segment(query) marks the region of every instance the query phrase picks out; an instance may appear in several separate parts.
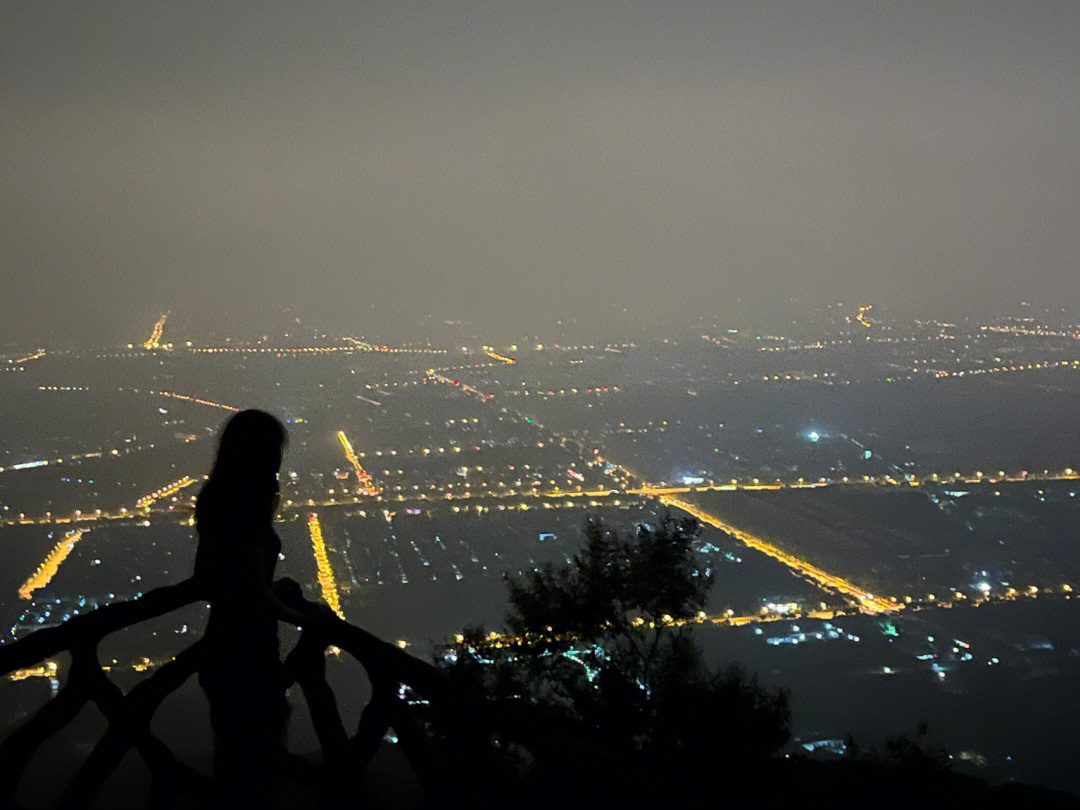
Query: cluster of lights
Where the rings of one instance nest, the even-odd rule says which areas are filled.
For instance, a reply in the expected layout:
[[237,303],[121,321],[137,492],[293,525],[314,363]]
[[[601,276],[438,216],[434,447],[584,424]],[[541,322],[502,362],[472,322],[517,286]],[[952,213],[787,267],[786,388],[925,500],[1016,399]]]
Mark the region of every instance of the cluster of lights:
[[[50,464],[50,460],[34,460],[36,461],[23,462],[15,464],[10,467],[10,471],[15,471],[29,469],[46,466]],[[4,468],[0,468],[1,472]],[[59,462],[60,458],[56,461]]]
[[418,380],[416,381],[386,382],[382,383],[365,383],[365,389],[379,389],[402,388],[412,385],[414,386],[422,383]]
[[344,431],[339,430],[336,435],[348,461],[352,465],[357,478],[358,486],[358,492],[375,497],[380,493],[373,481],[372,476],[362,467],[352,446]]
[[804,344],[787,344],[780,346],[762,346],[758,347],[758,351],[765,352],[789,352],[793,351],[822,350],[831,346],[849,344],[853,342],[849,340],[833,341],[826,342],[820,341]]
[[826,372],[820,374],[816,372],[810,373],[801,373],[792,373],[772,375],[766,375],[762,377],[762,381],[766,382],[803,381],[818,379],[827,379],[838,375]]
[[[467,370],[482,369],[501,367],[502,363],[492,362],[482,362],[478,363],[451,365],[432,368],[427,370],[427,373]],[[409,374],[417,373],[413,371]]]
[[435,349],[402,348],[387,346],[376,346],[359,341],[351,345],[343,346],[305,346],[283,347],[249,346],[232,346],[194,347],[189,350],[195,353],[232,354],[236,353],[259,354],[269,354],[280,357],[288,355],[302,354],[351,353],[359,351],[371,351],[398,354],[446,354],[447,350]]
[[340,605],[340,601],[336,584],[327,554],[325,543],[320,522],[317,514],[311,512],[308,516],[308,526],[317,567],[317,575],[322,594],[324,600],[339,617],[344,618]]
[[44,357],[46,353],[45,349],[40,349],[31,354],[18,359],[14,361],[15,365],[20,365]]
[[150,391],[150,395],[157,395],[169,398],[190,402],[196,404],[217,408],[232,412],[238,412],[240,409],[236,407],[201,398],[169,392],[161,391]]
[[30,678],[44,678],[55,679],[58,675],[59,667],[58,662],[51,660],[46,660],[35,666],[27,668],[15,670],[7,676],[9,681],[19,681],[26,680]]
[[1008,372],[1016,372],[1030,370],[1043,370],[1059,368],[1080,368],[1080,360],[1063,360],[1061,361],[1049,361],[1034,363],[995,366],[987,368],[968,369],[957,371],[928,369],[927,373],[936,378],[951,377],[959,377]]
[[392,347],[388,345],[384,345],[378,346],[356,338],[346,336],[344,339],[363,351],[370,351],[390,353],[419,354],[447,354],[449,350],[443,349],[436,349],[429,347],[422,348],[402,347]]
[[[6,677],[11,681],[19,681],[34,678],[43,678],[55,681],[59,676],[61,671],[60,663],[49,659],[35,666],[14,671]],[[174,656],[164,660],[154,660],[148,657],[141,657],[129,665],[134,672],[142,673],[161,666],[169,661],[174,660]],[[113,659],[111,665],[102,665],[101,669],[106,672],[117,670],[117,660]]]
[[438,382],[458,387],[463,391],[474,395],[484,402],[488,400],[493,399],[495,395],[492,393],[485,393],[459,380],[453,380],[430,369],[427,378]]
[[[424,447],[417,451],[409,450],[395,450],[384,451],[380,450],[369,453],[362,452],[356,455],[363,458],[370,456],[380,457],[387,456],[408,456],[421,454],[426,456],[433,452],[431,448]],[[441,454],[447,451],[445,447],[438,447],[434,451]],[[461,453],[461,446],[452,446],[451,451]]]
[[[91,459],[101,458],[105,456],[105,451],[94,451],[53,459],[43,459],[18,463],[8,467],[0,466],[0,473],[29,469]],[[126,455],[134,450],[144,449],[137,446],[133,447],[115,448],[109,451],[109,455],[116,457]],[[146,446],[153,449],[153,443]]]
[[358,347],[350,346],[263,347],[252,346],[228,346],[224,347],[197,347],[190,350],[195,353],[230,354],[269,354],[279,357],[296,354],[318,354],[342,352],[351,353],[358,351]]
[[[577,351],[595,351],[598,347],[594,344],[570,345],[554,344],[548,348],[566,352]],[[619,353],[626,349],[636,348],[636,344],[632,342],[627,343],[613,343],[607,344],[601,347],[603,351]],[[541,351],[545,348],[543,344],[536,344],[536,350]],[[517,346],[510,346],[511,350],[515,350]]]
[[169,313],[165,313],[158,319],[153,328],[150,338],[143,344],[145,349],[151,350],[160,348],[160,339],[163,333],[163,329]]
[[[353,465],[357,473],[357,477],[361,484],[365,489],[369,487],[373,490],[367,494],[378,494],[378,491],[371,482],[371,478],[370,474],[363,470],[344,433],[339,431],[339,437],[346,452],[347,457]],[[1080,361],[1060,361],[1053,363],[1040,363],[1015,366],[1006,366],[988,369],[984,368],[966,372],[967,374],[988,373],[1009,370],[1037,369],[1061,367],[1075,367],[1080,366]],[[355,349],[350,347],[305,347],[307,348],[285,349],[241,349],[237,348],[219,349],[199,349],[195,351],[228,351],[232,352],[243,351],[276,352],[280,354],[282,352],[312,352],[335,351],[350,351]],[[1050,336],[1073,337],[1080,337],[1080,332],[1075,335],[1063,333],[1044,332],[1040,331],[1024,330],[1017,327],[1002,328],[996,327],[982,327],[984,331],[992,331],[1009,332],[1019,334],[1036,334]],[[184,400],[200,404],[207,405],[233,411],[239,410],[238,409],[210,401],[166,392],[150,392],[153,393],[158,393],[163,396]],[[462,385],[459,380],[451,380],[441,375],[434,373],[436,369],[431,369],[428,374],[440,382],[444,382],[450,384],[461,387],[467,391],[478,395],[482,398],[487,399],[494,395],[486,395],[479,391],[466,385]],[[795,568],[801,573],[811,578],[818,578],[811,573],[811,571],[824,576],[832,578],[835,582],[826,582],[823,580],[818,580],[829,586],[846,593],[848,593],[838,586],[836,582],[843,583],[843,581],[817,569],[807,566],[806,570]],[[166,492],[168,488],[164,488],[156,493],[152,493],[139,501],[138,508],[145,508],[156,500],[174,493]],[[375,347],[361,341],[351,338],[345,338],[355,344],[355,348],[365,351],[395,351],[387,347]],[[498,360],[505,363],[512,363],[517,362],[512,358],[506,357],[493,352],[490,347],[484,346],[484,351],[494,359]],[[848,594],[857,598],[865,608],[868,602],[876,599],[871,595],[857,592]],[[150,342],[149,340],[146,348],[151,348],[148,343],[153,342],[156,346],[160,337],[161,328],[165,320],[164,315],[155,328],[156,337],[152,337]],[[860,309],[857,319],[862,324],[867,327],[871,326],[870,322],[864,320],[864,315],[871,307],[865,307]],[[40,386],[40,390],[86,390],[85,388],[73,387],[62,387],[54,386],[48,387]],[[878,610],[897,610],[896,602],[886,602],[883,600],[876,600],[887,606],[883,607],[876,606]],[[773,489],[781,487],[780,485],[760,484],[755,480],[754,486],[746,485],[746,488],[769,488]],[[931,372],[938,376],[965,376],[965,371],[955,372]],[[639,491],[643,494],[661,494],[662,490],[655,488],[647,488]],[[584,348],[595,349],[595,346],[583,347],[565,347],[555,346],[554,348],[566,350],[570,350],[574,348]],[[555,395],[555,390],[548,390],[545,395],[542,391],[535,392],[541,396],[551,396]],[[315,514],[309,517],[315,519],[315,527],[312,531],[313,543],[315,538],[315,530],[318,529],[318,523]],[[32,462],[26,463],[32,466],[37,466],[48,464],[48,460],[41,462]],[[24,362],[44,354],[43,350],[42,352],[19,361],[17,362]],[[759,548],[748,542],[741,534],[736,534],[739,539],[755,548]],[[426,351],[421,349],[409,349],[400,351],[419,353]],[[324,587],[324,595],[326,592],[326,588],[323,580],[320,563],[320,582]],[[177,489],[176,491],[195,482],[195,479],[189,479],[187,483]],[[486,363],[484,364],[478,364],[475,367],[485,366],[485,368],[496,365],[492,363]],[[673,502],[672,505],[676,505],[682,508],[688,507],[681,502]],[[804,484],[800,479],[800,485],[811,486],[820,486],[820,483]],[[823,344],[815,344],[804,348],[821,348]],[[428,350],[429,353],[445,353],[445,350]],[[385,387],[396,386],[400,384],[396,383],[391,384],[386,383]],[[565,395],[566,391],[560,388],[559,395]],[[584,389],[589,393],[593,393],[594,388]],[[809,377],[804,377],[796,376],[795,379],[809,379]],[[713,340],[713,342],[720,342],[706,336],[702,336],[709,340]],[[792,379],[791,375],[785,375],[783,379]],[[569,389],[570,392],[577,393],[579,389]],[[598,386],[594,391],[598,394],[601,390]],[[790,565],[792,564],[778,557],[776,558]],[[722,527],[726,531],[733,531],[728,527]],[[455,452],[460,452],[460,448],[454,447]],[[429,452],[426,447],[423,451],[425,455]],[[618,350],[607,346],[607,350]],[[316,552],[317,561],[319,556],[317,547]],[[771,379],[781,379],[777,375]],[[391,451],[391,455],[396,455],[396,451]],[[321,542],[321,530],[319,530],[320,544]],[[334,604],[330,604],[334,609],[338,609]],[[336,601],[336,588],[333,594]],[[151,499],[149,502],[144,504],[147,498]],[[333,588],[333,581],[331,577],[330,583]],[[818,374],[814,374],[812,378],[817,378]],[[325,547],[323,550],[323,556],[325,559]],[[607,391],[608,387],[604,387],[602,390]],[[624,347],[632,344],[622,344]],[[524,395],[530,395],[527,390]],[[329,566],[327,561],[327,571],[329,571]],[[16,466],[11,469],[17,469],[20,467]],[[617,386],[612,389],[618,391]],[[328,597],[326,602],[331,603]],[[401,383],[401,385],[406,385],[409,383]],[[795,558],[791,559],[801,563]],[[722,339],[727,342],[727,337]],[[458,367],[450,367],[456,370]],[[676,491],[673,487],[670,491]],[[826,374],[823,376],[827,377],[830,375]],[[723,486],[717,488],[728,488]],[[374,387],[383,387],[378,385]],[[719,525],[714,522],[713,525]],[[771,553],[770,556],[776,556]],[[516,394],[520,392],[512,392]],[[418,383],[413,382],[414,385]]]
[[[733,610],[729,609],[722,613],[711,615],[702,610],[691,616],[676,618],[666,613],[654,621],[641,616],[636,616],[629,622],[634,628],[682,627],[694,624],[706,624],[740,626],[756,623],[770,623],[799,618],[804,615],[800,610],[784,613],[772,612],[764,608],[760,614],[736,616]],[[810,637],[822,640],[845,637],[850,641],[859,642],[860,638],[833,626],[830,621],[838,615],[844,615],[843,611],[827,610],[825,604],[821,603],[821,610],[812,610],[805,613],[807,617],[825,621],[825,631],[820,633],[802,633],[797,625],[793,625],[793,632],[801,636],[800,642]],[[490,631],[480,643],[496,648],[515,648],[539,640],[539,636],[532,634],[518,636]],[[543,638],[547,640],[573,641],[578,637],[571,633],[554,633],[549,625]],[[454,636],[454,643],[461,645],[465,643],[465,634],[459,633]],[[477,647],[468,647],[469,653],[477,653]],[[782,643],[769,639],[770,644]],[[761,634],[759,629],[754,633]]]
[[[84,513],[77,508],[72,516],[53,516],[51,512],[46,512],[45,516],[39,517],[28,517],[23,513],[19,513],[18,518],[10,518],[3,521],[3,525],[9,526],[20,525],[51,525],[70,524],[74,522],[92,522],[106,519],[111,520],[128,519],[132,517],[124,507],[117,513],[104,513],[101,509],[97,509],[93,512]],[[149,521],[144,524],[149,526]]]
[[499,353],[489,346],[482,347],[485,354],[494,359],[507,364],[515,364],[517,361],[513,358]]
[[921,341],[933,341],[958,340],[958,335],[941,332],[927,335],[915,335],[894,337],[880,336],[872,338],[870,341],[881,344],[892,344],[915,343]]
[[392,347],[388,345],[378,346],[357,338],[346,336],[344,339],[362,351],[371,352],[401,353],[416,354],[446,354],[448,350],[442,349],[435,349],[428,347],[422,349],[407,347]]
[[85,532],[77,529],[67,533],[61,541],[57,543],[44,560],[35,571],[18,590],[19,597],[25,600],[30,600],[34,591],[46,587],[55,575],[61,565],[70,554]]
[[611,392],[618,392],[621,390],[619,386],[590,386],[583,388],[556,389],[518,390],[508,391],[507,393],[514,396],[537,396],[541,397],[564,396],[583,394],[599,394]]
[[197,479],[190,476],[186,476],[139,498],[136,504],[136,510],[146,510],[154,503],[162,499],[170,497],[173,495],[197,482]]
[[1057,337],[1075,339],[1080,340],[1080,331],[1066,332],[1057,331],[1042,327],[1030,328],[1015,326],[981,326],[980,329],[985,332],[1002,333],[1026,336],[1049,337]]
[[414,354],[444,354],[449,353],[444,349],[434,349],[430,347],[421,348],[403,347],[392,347],[388,345],[375,345],[363,340],[354,337],[346,336],[344,339],[362,351],[371,352],[401,353]]

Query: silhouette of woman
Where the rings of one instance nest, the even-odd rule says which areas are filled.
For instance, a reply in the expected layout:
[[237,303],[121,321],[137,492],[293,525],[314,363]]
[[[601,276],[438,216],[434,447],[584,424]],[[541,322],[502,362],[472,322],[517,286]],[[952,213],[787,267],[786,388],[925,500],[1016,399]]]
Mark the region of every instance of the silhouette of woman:
[[298,610],[283,603],[280,597],[291,588],[298,597],[299,587],[290,580],[272,581],[281,545],[272,523],[280,495],[278,476],[287,434],[281,422],[263,411],[247,410],[234,415],[224,427],[214,467],[196,502],[196,524],[199,537],[194,575],[212,605],[204,639],[209,653],[198,677],[209,702],[214,739],[214,773],[223,791],[223,805],[239,801],[241,806],[257,806],[269,800],[270,776],[282,758],[289,711],[283,682],[277,631],[277,618],[305,619]]

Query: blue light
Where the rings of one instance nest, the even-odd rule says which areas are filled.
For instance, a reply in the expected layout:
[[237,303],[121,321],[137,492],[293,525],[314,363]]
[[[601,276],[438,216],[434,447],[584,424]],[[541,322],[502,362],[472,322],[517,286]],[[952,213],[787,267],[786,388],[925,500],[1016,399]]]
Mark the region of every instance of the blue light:
[[811,442],[817,442],[820,438],[820,434],[816,431],[812,431],[807,435]]

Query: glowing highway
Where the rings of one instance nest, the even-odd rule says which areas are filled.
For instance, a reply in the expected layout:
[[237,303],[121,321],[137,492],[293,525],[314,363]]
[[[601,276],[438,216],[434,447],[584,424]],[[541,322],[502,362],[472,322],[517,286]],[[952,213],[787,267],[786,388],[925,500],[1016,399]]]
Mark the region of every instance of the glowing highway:
[[357,480],[357,493],[376,497],[380,492],[373,482],[372,476],[362,467],[350,442],[344,431],[339,430],[336,435],[348,461],[353,467]]
[[868,613],[893,612],[902,609],[902,605],[894,600],[876,596],[861,589],[856,585],[836,575],[828,573],[758,537],[731,525],[691,503],[671,496],[661,497],[662,503],[686,512],[706,524],[715,527],[737,539],[749,547],[761,552],[785,565],[802,577],[825,589],[837,592],[855,600],[861,610]]
[[308,526],[317,567],[317,576],[323,599],[339,617],[344,618],[341,606],[335,578],[328,558],[327,551],[320,521],[316,513],[309,513],[308,518]]
[[187,487],[197,483],[197,479],[190,476],[185,476],[141,497],[136,503],[135,509],[146,511],[155,503],[160,500],[171,497]]
[[160,348],[160,340],[162,336],[165,323],[169,314],[165,312],[157,321],[154,326],[150,337],[143,344],[145,348],[150,350]]
[[76,529],[68,532],[55,546],[35,571],[18,590],[19,597],[25,600],[31,600],[34,591],[38,590],[47,586],[86,531],[81,529]]
[[517,360],[508,356],[498,353],[496,350],[489,346],[484,346],[483,349],[484,353],[493,359],[501,361],[507,364],[515,364]]

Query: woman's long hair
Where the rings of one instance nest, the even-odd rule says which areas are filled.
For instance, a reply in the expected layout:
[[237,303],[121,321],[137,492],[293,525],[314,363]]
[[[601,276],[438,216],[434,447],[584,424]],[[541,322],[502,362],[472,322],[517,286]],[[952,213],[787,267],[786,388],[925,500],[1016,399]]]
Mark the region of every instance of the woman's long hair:
[[272,517],[279,488],[277,478],[283,450],[287,442],[287,433],[281,422],[269,414],[259,410],[245,410],[236,414],[227,422],[220,438],[217,456],[209,477],[197,498],[196,519],[201,528],[208,521],[215,521],[234,517],[244,521],[268,519]]

